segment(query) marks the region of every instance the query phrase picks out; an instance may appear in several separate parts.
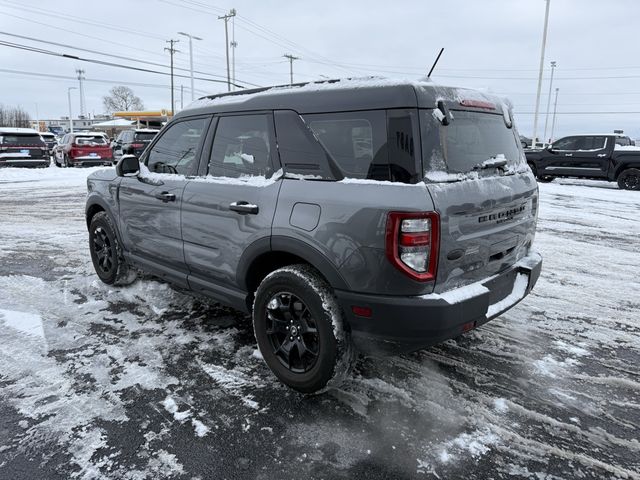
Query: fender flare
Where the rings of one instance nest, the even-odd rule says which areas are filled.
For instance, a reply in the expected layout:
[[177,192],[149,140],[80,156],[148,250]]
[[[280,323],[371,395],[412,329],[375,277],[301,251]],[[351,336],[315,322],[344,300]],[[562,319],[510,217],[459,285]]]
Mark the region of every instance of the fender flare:
[[348,285],[340,274],[336,266],[319,251],[317,249],[302,241],[291,237],[283,236],[273,236],[271,237],[264,237],[253,242],[243,253],[238,264],[236,275],[237,284],[245,291],[249,290],[247,279],[248,274],[255,261],[262,256],[272,253],[284,253],[294,255],[302,259],[320,272],[320,273],[333,288],[348,290]]

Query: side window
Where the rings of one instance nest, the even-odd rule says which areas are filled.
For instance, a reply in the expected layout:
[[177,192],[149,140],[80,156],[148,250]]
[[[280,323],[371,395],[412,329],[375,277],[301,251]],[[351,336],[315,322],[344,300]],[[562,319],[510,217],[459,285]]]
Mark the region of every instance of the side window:
[[197,160],[196,156],[203,133],[207,125],[208,119],[204,118],[200,118],[191,120],[181,121],[167,128],[159,140],[149,152],[146,162],[148,169],[152,172],[188,175],[196,166]]
[[605,136],[584,136],[579,138],[577,150],[591,151],[592,150],[600,150],[605,148],[607,139]]
[[386,116],[385,111],[364,111],[356,112],[304,115],[303,118],[316,137],[340,169],[345,177],[361,179],[389,180],[388,164]]
[[554,142],[553,147],[556,150],[578,150],[578,143],[579,137],[566,137],[561,139]]
[[624,146],[630,146],[631,144],[629,137],[616,137],[615,142],[617,145]]
[[271,115],[263,114],[256,115],[244,115],[220,117],[218,121],[208,167],[208,174],[217,177],[228,177],[237,178],[245,176],[266,176],[271,170],[271,153],[272,149],[271,140]]
[[323,179],[343,178],[335,166],[336,172],[332,171],[332,164],[326,152],[314,136],[312,132],[296,112],[289,110],[281,110],[274,113],[280,159],[286,173],[311,176]]

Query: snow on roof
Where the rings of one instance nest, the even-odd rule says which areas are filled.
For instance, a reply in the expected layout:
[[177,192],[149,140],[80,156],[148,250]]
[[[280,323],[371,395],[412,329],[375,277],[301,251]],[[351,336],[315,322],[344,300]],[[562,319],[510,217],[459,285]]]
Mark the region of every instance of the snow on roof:
[[368,88],[387,86],[412,85],[419,87],[433,86],[435,84],[430,80],[412,80],[392,78],[376,77],[365,77],[363,78],[353,78],[325,81],[320,81],[300,84],[276,86],[255,91],[251,93],[240,93],[243,91],[238,91],[233,94],[222,94],[203,97],[189,104],[184,110],[231,103],[241,103],[262,95],[270,95],[275,93],[308,92],[347,89]]
[[27,128],[16,128],[4,127],[0,127],[0,134],[35,134],[36,136],[39,132],[38,133],[35,129]]
[[142,128],[133,130],[137,133],[157,133],[161,130],[158,129]]
[[577,134],[567,135],[564,137],[568,137],[591,136],[610,136],[623,137],[627,137],[629,136],[625,134],[615,133],[604,133],[600,132],[602,133],[591,133]]
[[51,132],[37,132],[41,135],[39,136],[51,136],[55,137],[55,134]]
[[123,127],[130,126],[136,122],[124,119],[114,119],[116,120],[111,120],[92,124],[91,126],[92,128],[99,127]]

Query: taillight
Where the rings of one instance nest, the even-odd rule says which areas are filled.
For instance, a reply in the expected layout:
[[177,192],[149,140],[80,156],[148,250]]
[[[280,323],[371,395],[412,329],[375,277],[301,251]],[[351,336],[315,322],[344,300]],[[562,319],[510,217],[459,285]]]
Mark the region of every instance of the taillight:
[[142,143],[135,143],[130,145],[132,146],[130,147],[135,148],[140,148],[144,147],[144,144]]
[[437,270],[438,259],[440,219],[438,212],[390,212],[388,215],[386,231],[386,253],[389,260],[394,266],[415,280],[422,281],[431,281],[435,279]]

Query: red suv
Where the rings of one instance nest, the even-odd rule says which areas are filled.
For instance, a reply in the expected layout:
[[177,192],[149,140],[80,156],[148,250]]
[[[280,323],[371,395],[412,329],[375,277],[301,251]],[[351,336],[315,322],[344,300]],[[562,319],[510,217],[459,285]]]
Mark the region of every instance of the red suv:
[[62,167],[81,166],[113,165],[113,155],[107,138],[102,133],[70,133],[65,135],[60,143],[54,150],[54,159],[56,166]]

